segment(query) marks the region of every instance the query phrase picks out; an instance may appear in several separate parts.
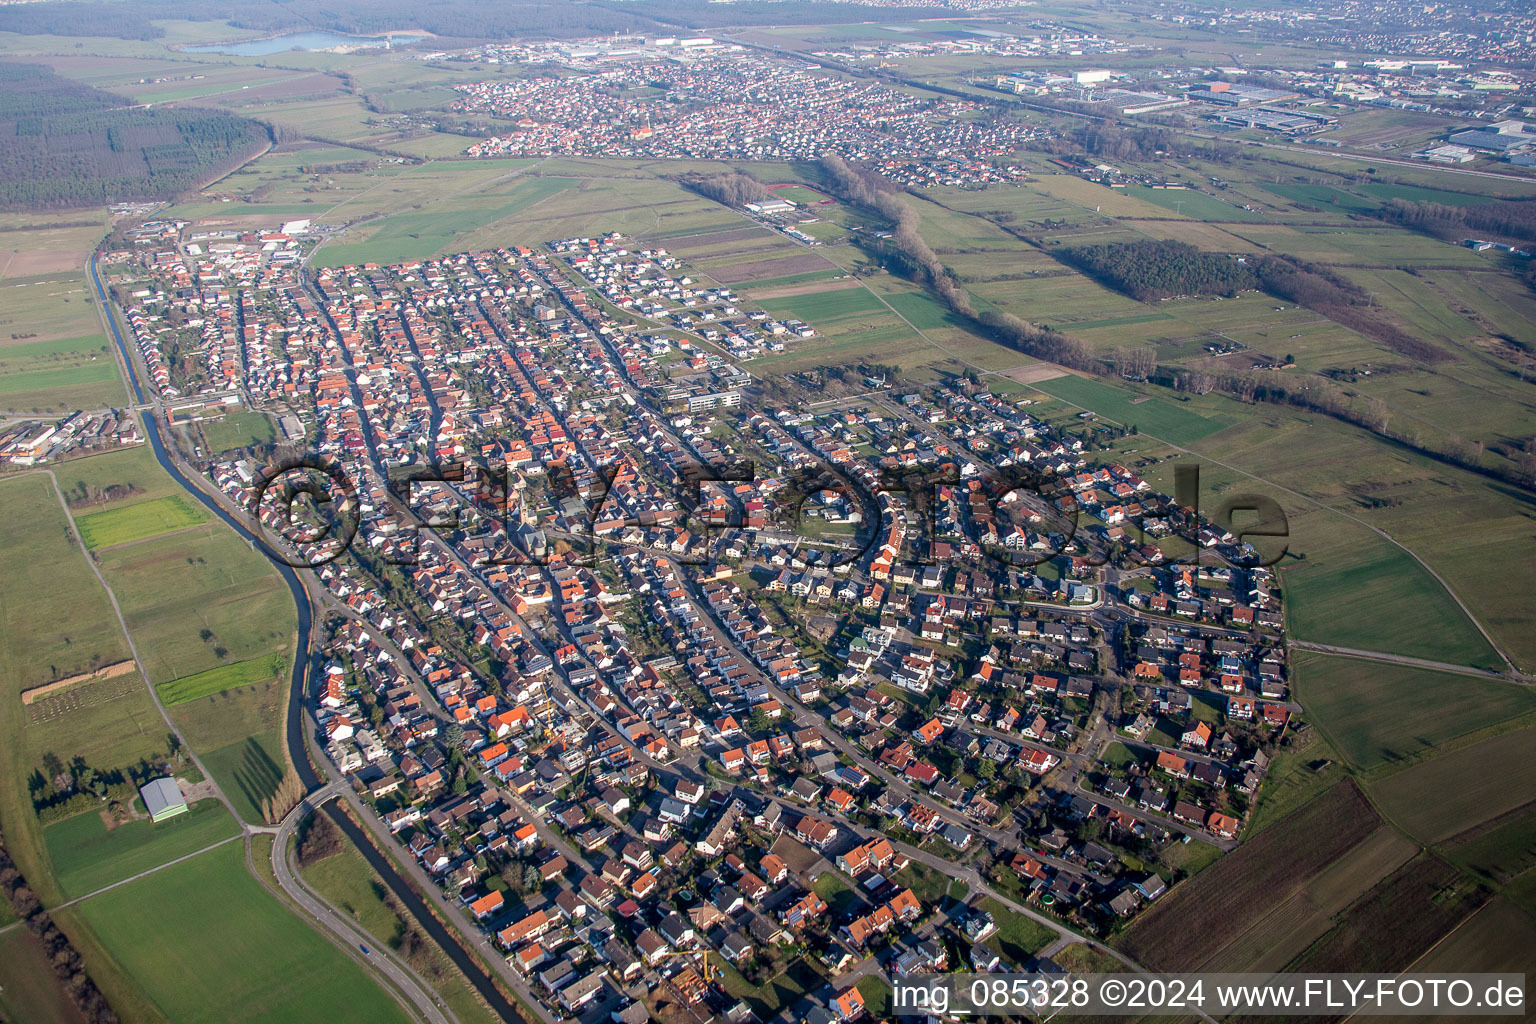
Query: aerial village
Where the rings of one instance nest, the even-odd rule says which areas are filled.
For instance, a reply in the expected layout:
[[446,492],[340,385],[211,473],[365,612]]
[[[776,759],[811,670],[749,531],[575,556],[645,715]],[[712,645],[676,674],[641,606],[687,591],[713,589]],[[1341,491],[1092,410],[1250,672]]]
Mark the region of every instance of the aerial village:
[[[1176,851],[1235,847],[1274,755],[1294,738],[1278,584],[1252,548],[1164,494],[1094,438],[1033,416],[1029,401],[964,379],[919,386],[870,379],[863,393],[812,409],[762,403],[753,358],[816,338],[816,324],[768,316],[727,288],[700,283],[680,258],[614,234],[399,263],[298,271],[311,240],[304,224],[208,233],[152,220],[102,263],[131,301],[126,322],[164,397],[214,403],[233,390],[284,424],[278,453],[303,453],[339,469],[351,489],[335,503],[354,531],[343,546],[318,508],[284,503],[264,460],[249,454],[204,461],[211,482],[314,578],[324,642],[308,695],[314,743],[382,841],[497,951],[505,983],[558,1016],[644,1020],[664,1003],[701,1019],[754,1020],[741,989],[771,978],[799,979],[778,1019],[827,1021],[867,1015],[859,981],[941,970],[1049,969],[1051,947],[1027,958],[1006,955],[1011,920],[1043,921],[1066,941],[1111,934],[1179,880]],[[1165,559],[1170,537],[1192,553]]]

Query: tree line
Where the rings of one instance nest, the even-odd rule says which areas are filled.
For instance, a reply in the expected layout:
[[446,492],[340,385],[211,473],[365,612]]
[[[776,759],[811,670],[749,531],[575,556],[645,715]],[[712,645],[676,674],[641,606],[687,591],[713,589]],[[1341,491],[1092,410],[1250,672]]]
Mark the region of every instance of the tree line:
[[1495,202],[1455,205],[1393,198],[1372,213],[1379,218],[1437,236],[1452,237],[1466,230],[1480,231],[1519,241],[1527,247],[1536,244],[1536,199],[1506,199]]
[[16,866],[0,835],[0,887],[17,917],[21,919],[40,945],[44,957],[52,967],[64,992],[90,1024],[116,1024],[118,1017],[86,971],[82,958],[42,904]]
[[1202,295],[1236,296],[1239,292],[1257,289],[1311,310],[1379,342],[1395,352],[1423,363],[1443,362],[1452,358],[1445,350],[1403,329],[1380,312],[1367,292],[1334,270],[1287,255],[1250,256],[1241,261],[1227,254],[1203,252],[1186,242],[1150,240],[1069,248],[1059,252],[1061,259],[1102,283],[1142,302],[1181,296]]
[[1452,358],[1448,352],[1398,326],[1377,309],[1369,293],[1330,268],[1288,256],[1267,256],[1252,261],[1258,275],[1259,285],[1268,293],[1300,305],[1377,341],[1395,352],[1423,363],[1444,362]]
[[964,318],[975,331],[1015,351],[1077,369],[1096,369],[1099,365],[1080,340],[1051,329],[1031,323],[1011,313],[992,310],[977,311],[963,287],[919,233],[919,215],[898,193],[901,187],[868,169],[854,166],[831,153],[820,160],[830,188],[846,200],[884,218],[893,225],[890,238],[880,245],[863,239],[860,243],[889,269],[929,285],[952,312]]

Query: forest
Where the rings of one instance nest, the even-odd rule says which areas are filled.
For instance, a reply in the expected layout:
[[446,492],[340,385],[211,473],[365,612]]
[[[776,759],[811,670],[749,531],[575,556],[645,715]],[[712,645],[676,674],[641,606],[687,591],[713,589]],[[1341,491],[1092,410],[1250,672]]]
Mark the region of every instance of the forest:
[[1391,199],[1373,214],[1379,218],[1438,237],[1458,240],[1469,232],[1479,232],[1511,240],[1529,250],[1536,245],[1536,199],[1506,200],[1495,203],[1458,205]]
[[242,163],[271,140],[266,125],[220,111],[186,107],[136,108],[112,94],[67,80],[38,65],[0,63],[0,210],[78,207],[117,201],[168,199]]
[[1258,287],[1258,278],[1250,267],[1228,255],[1202,252],[1194,246],[1184,242],[1148,240],[1069,248],[1059,252],[1061,258],[1095,279],[1140,301],[1158,300],[1178,296],[1209,295],[1231,296]]

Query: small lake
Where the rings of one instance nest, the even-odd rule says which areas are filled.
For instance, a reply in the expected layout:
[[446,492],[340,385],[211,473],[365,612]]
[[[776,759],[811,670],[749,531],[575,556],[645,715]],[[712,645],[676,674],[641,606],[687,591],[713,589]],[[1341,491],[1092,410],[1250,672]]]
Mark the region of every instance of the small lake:
[[309,31],[247,41],[182,47],[182,52],[197,53],[212,53],[241,56],[262,56],[298,50],[305,51],[321,51],[341,47],[365,47],[384,46],[388,40],[387,36],[366,37],[348,35],[325,31]]

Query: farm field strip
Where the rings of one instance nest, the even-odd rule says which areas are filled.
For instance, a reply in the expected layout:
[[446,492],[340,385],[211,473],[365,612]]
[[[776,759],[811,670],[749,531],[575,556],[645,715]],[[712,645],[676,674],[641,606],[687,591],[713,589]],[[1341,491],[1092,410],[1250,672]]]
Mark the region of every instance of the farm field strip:
[[80,516],[74,521],[88,548],[97,549],[157,536],[208,522],[211,516],[184,496],[171,495],[164,497]]

